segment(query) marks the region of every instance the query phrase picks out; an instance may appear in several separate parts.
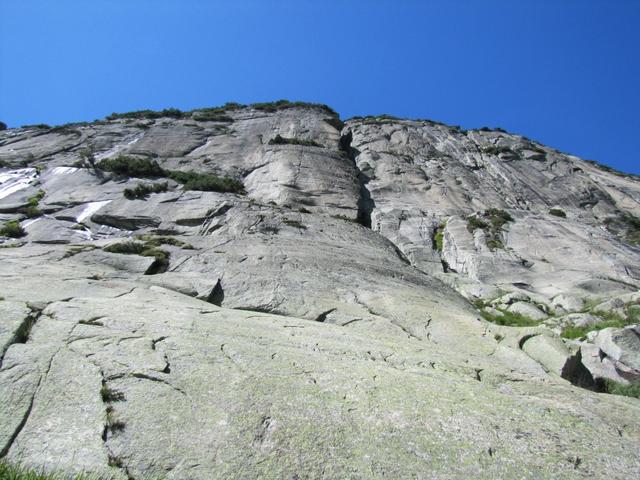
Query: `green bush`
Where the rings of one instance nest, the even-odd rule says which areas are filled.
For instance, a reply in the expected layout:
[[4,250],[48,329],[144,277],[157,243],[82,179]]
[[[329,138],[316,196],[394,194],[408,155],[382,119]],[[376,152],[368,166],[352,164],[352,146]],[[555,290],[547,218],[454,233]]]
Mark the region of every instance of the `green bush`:
[[335,111],[326,105],[322,104],[303,102],[298,102],[300,101],[292,102],[284,99],[273,102],[251,104],[250,107],[260,111],[273,112],[280,110],[294,108],[308,108],[320,110],[333,115],[338,115]]
[[230,123],[234,121],[233,117],[219,113],[210,112],[204,111],[199,111],[192,115],[193,120],[205,122],[203,121],[223,122]]
[[477,229],[488,229],[489,226],[488,223],[475,216],[472,216],[467,219],[467,227],[468,231],[472,233]]
[[184,249],[194,249],[193,246],[176,238],[163,236],[156,236],[147,234],[137,236],[138,240],[144,241],[147,248],[158,247],[162,245],[169,245],[178,247]]
[[554,216],[562,218],[566,218],[566,214],[563,210],[554,208],[549,210],[549,214]]
[[[214,174],[189,171],[172,171],[162,169],[155,160],[126,156],[119,157],[102,160],[97,166],[101,170],[109,171],[118,175],[129,177],[147,178],[168,177],[182,184],[186,190],[208,191],[242,193],[244,189],[243,183],[230,177],[220,177]],[[140,190],[133,189],[125,192],[125,196],[129,195],[133,198],[140,198],[135,196],[139,194],[143,196],[146,188],[142,186]],[[163,191],[163,184],[156,184],[158,191]]]
[[19,220],[10,220],[5,222],[2,228],[0,228],[0,236],[15,238],[19,238],[23,237],[27,234],[21,226]]
[[492,146],[487,146],[482,148],[483,153],[490,155],[496,155],[496,156],[503,153],[518,154],[509,147],[505,146],[501,146],[491,145]]
[[491,224],[494,229],[499,229],[507,223],[513,221],[513,219],[509,213],[500,209],[492,208],[484,211],[484,216],[488,218]]
[[283,137],[279,134],[273,138],[269,140],[268,145],[297,145],[319,147],[323,146],[312,140],[299,139],[295,138],[289,138]]
[[134,189],[126,188],[123,193],[125,197],[130,200],[145,198],[149,195],[153,193],[160,193],[168,191],[168,185],[167,181],[162,183],[146,184],[138,184]]
[[161,177],[165,176],[165,172],[158,164],[155,160],[121,155],[121,156],[106,159],[97,164],[97,168],[114,173],[121,176],[147,178]]
[[153,119],[165,117],[180,119],[187,115],[178,109],[173,108],[169,108],[160,111],[144,110],[121,113],[113,113],[105,118],[108,120],[123,119]]
[[442,253],[443,249],[444,231],[446,226],[446,222],[444,222],[439,224],[434,233],[433,242],[433,246],[437,252]]
[[111,253],[128,254],[141,254],[146,248],[144,244],[139,242],[131,241],[124,241],[126,242],[115,243],[107,246],[103,248],[103,250]]

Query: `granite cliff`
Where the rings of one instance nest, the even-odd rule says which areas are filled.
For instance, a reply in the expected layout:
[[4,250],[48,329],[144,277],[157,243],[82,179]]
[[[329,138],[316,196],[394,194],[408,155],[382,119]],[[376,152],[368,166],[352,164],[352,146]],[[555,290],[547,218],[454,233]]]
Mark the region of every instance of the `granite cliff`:
[[499,129],[464,130],[435,122],[378,116],[341,121],[334,111],[322,105],[280,102],[194,110],[115,114],[102,121],[53,127],[42,125],[0,131],[0,456],[4,461],[71,473],[88,472],[121,479],[314,478],[635,478],[640,476],[640,386],[640,179],[564,153]]

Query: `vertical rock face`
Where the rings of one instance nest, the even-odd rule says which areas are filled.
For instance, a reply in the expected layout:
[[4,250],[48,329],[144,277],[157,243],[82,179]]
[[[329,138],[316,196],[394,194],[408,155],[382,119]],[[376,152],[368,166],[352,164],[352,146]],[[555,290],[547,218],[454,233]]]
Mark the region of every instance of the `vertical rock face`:
[[637,379],[637,327],[619,328],[637,321],[640,278],[640,182],[517,136],[485,129],[469,131],[430,122],[371,117],[342,121],[326,106],[281,102],[193,111],[135,112],[88,124],[0,131],[0,457],[10,462],[68,472],[90,471],[122,478],[634,478],[640,475],[640,406],[638,400],[595,392],[612,379],[631,388]]

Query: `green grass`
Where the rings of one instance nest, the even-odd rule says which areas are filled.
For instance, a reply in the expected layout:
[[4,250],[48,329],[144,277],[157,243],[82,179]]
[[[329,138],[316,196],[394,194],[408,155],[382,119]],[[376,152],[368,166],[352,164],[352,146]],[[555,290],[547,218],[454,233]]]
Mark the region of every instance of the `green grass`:
[[640,323],[640,313],[636,310],[629,309],[627,314],[627,318],[612,312],[604,312],[592,311],[591,313],[604,319],[598,323],[581,326],[571,326],[565,327],[561,333],[561,337],[569,339],[577,339],[584,338],[590,331],[598,331],[607,328],[623,328],[629,325]]
[[439,224],[435,231],[433,239],[433,246],[437,252],[442,253],[443,249],[444,231],[446,226],[446,222],[444,222]]
[[635,398],[640,398],[640,382],[633,382],[627,385],[622,384],[611,380],[606,380],[604,384],[604,392],[611,394],[625,396]]
[[20,226],[20,222],[17,220],[10,220],[6,221],[0,230],[0,236],[3,236],[13,238],[20,238],[26,236],[25,230]]
[[321,147],[323,146],[312,140],[309,140],[293,138],[282,137],[282,136],[278,134],[273,138],[269,140],[268,145],[295,145],[308,146]]
[[540,325],[541,321],[530,318],[523,315],[505,310],[498,309],[504,316],[494,316],[483,311],[481,311],[483,317],[488,321],[497,325],[521,327],[527,327]]
[[566,214],[563,210],[554,208],[549,210],[549,214],[554,216],[562,218],[566,218]]
[[107,480],[115,478],[115,475],[104,476],[100,476],[92,474],[67,474],[59,472],[57,473],[46,472],[42,469],[35,469],[17,465],[10,464],[3,460],[0,460],[0,480]]
[[19,208],[18,212],[24,215],[28,218],[33,218],[41,216],[43,213],[38,207],[40,200],[44,197],[45,193],[43,190],[39,190],[36,194],[28,198],[28,205],[24,207]]
[[157,193],[166,192],[168,189],[168,185],[167,181],[162,183],[146,184],[138,184],[134,189],[126,188],[123,193],[125,197],[130,200],[145,198],[146,199],[149,195],[153,193]]

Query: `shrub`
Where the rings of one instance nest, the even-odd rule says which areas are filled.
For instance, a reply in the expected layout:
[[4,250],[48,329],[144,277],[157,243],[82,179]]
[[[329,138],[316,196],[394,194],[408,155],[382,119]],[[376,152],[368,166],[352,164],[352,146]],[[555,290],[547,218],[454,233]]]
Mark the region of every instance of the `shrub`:
[[491,224],[494,229],[499,229],[507,223],[513,221],[513,219],[509,213],[500,209],[492,208],[484,211],[484,216],[488,218]]
[[115,402],[124,401],[125,398],[123,393],[110,388],[107,385],[103,384],[100,391],[101,395],[102,401],[106,403],[111,403]]
[[230,123],[234,121],[233,117],[219,113],[210,112],[204,111],[199,111],[193,114],[192,118],[196,121],[206,121],[223,122]]
[[433,242],[433,248],[440,253],[442,253],[443,249],[444,230],[446,226],[446,222],[443,222],[437,227],[434,233]]
[[165,176],[165,173],[155,160],[121,155],[121,156],[106,159],[97,164],[97,168],[114,173],[121,176],[132,177],[160,177]]
[[141,254],[145,250],[145,246],[143,243],[132,241],[127,241],[125,242],[115,243],[107,246],[103,248],[103,250],[111,253],[128,254]]
[[295,138],[289,138],[283,137],[279,134],[273,138],[269,140],[268,145],[297,145],[308,146],[321,147],[323,146],[312,140],[299,139]]
[[505,146],[501,146],[491,145],[492,146],[487,146],[482,148],[483,153],[490,155],[498,155],[504,153],[517,154],[509,147]]
[[293,102],[284,99],[273,102],[251,104],[250,107],[260,111],[273,112],[280,110],[294,108],[307,108],[320,110],[333,115],[338,115],[335,111],[326,105],[322,104],[302,102],[297,101]]
[[626,396],[634,398],[640,398],[640,382],[634,382],[626,385],[610,380],[606,380],[604,383],[604,391],[610,394]]
[[566,218],[566,214],[563,210],[554,208],[549,210],[549,214],[554,216],[562,218]]
[[20,225],[19,220],[10,220],[5,222],[2,228],[0,228],[0,236],[3,236],[13,238],[18,238],[25,237],[26,233]]
[[123,113],[113,113],[105,118],[108,120],[123,119],[153,119],[167,117],[179,119],[187,115],[178,109],[173,108],[169,108],[160,111],[146,110],[135,111]]
[[486,229],[490,226],[486,222],[475,216],[472,216],[467,219],[467,227],[468,231],[472,233],[477,229]]
[[0,131],[6,130],[7,128],[7,127],[6,123],[0,121]]
[[182,184],[186,190],[207,191],[241,193],[245,190],[241,181],[228,177],[222,177],[209,173],[201,173],[190,171],[169,171],[165,173],[172,179]]
[[561,333],[562,338],[577,339],[585,337],[588,332],[601,330],[607,328],[621,328],[636,323],[636,319],[634,315],[630,315],[627,319],[615,313],[609,312],[592,312],[604,320],[598,323],[581,326],[567,326]]
[[[113,172],[118,175],[129,177],[148,177],[152,178],[163,177],[168,177],[182,184],[186,190],[208,191],[242,193],[244,189],[242,182],[229,177],[222,177],[209,173],[202,173],[191,171],[171,171],[162,169],[155,160],[126,156],[120,156],[115,158],[103,160],[96,166],[100,169]],[[133,189],[124,195],[144,195],[144,190],[137,191]],[[162,191],[163,183],[156,187]]]
[[160,193],[168,191],[168,185],[167,181],[162,183],[146,184],[138,184],[134,189],[126,188],[123,193],[125,197],[130,200],[145,198],[152,193]]
[[169,245],[179,247],[183,249],[193,249],[195,248],[191,245],[178,239],[172,237],[160,236],[155,236],[147,234],[137,236],[138,239],[145,242],[145,246],[148,248],[153,247],[158,247],[162,245]]

